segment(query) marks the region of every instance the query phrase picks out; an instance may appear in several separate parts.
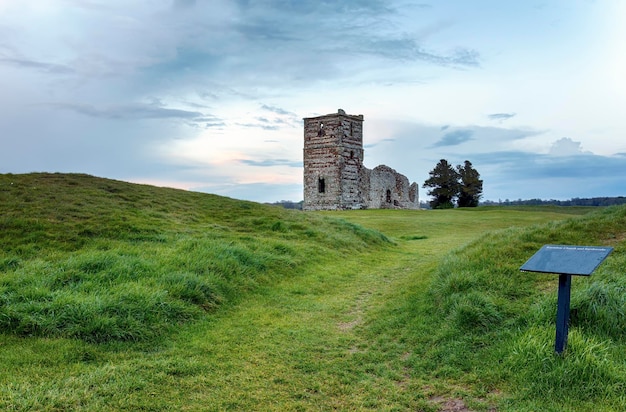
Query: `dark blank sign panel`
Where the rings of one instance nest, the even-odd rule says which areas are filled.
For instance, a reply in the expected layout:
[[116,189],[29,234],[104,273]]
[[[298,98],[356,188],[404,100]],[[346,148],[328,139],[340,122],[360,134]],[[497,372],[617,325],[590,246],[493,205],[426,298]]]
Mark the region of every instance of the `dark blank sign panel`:
[[589,276],[612,251],[613,247],[583,246],[559,245],[545,245],[540,249],[519,269],[523,271],[547,273]]

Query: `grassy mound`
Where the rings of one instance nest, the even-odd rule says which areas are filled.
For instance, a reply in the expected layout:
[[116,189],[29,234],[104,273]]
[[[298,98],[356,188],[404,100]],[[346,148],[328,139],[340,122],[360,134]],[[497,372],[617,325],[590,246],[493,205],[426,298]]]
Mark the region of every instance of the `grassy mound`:
[[[438,268],[429,291],[432,302],[432,316],[445,320],[433,342],[436,347],[433,354],[438,363],[430,366],[441,374],[458,378],[467,373],[488,386],[508,381],[518,409],[522,405],[529,410],[549,410],[551,405],[560,404],[563,410],[597,407],[598,402],[609,410],[622,410],[626,405],[623,395],[626,389],[626,281],[624,274],[626,263],[626,206],[603,209],[580,218],[523,229],[514,229],[488,234],[464,248],[451,253]],[[519,272],[520,266],[544,244],[609,245],[616,249],[590,278],[576,277],[573,282],[570,329],[568,348],[563,358],[554,354],[557,276]]]
[[12,175],[0,175],[0,331],[23,336],[45,336],[78,338],[89,342],[138,341],[156,338],[180,324],[194,319],[263,286],[287,276],[294,276],[319,262],[389,244],[389,240],[377,232],[340,220],[211,195],[128,183],[75,174],[42,174]]

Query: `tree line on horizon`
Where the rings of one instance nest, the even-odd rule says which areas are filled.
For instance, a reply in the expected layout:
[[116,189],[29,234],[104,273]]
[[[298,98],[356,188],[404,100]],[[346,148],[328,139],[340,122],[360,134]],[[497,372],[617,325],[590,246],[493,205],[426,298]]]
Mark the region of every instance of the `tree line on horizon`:
[[537,198],[525,200],[520,199],[514,200],[510,200],[508,199],[495,201],[489,200],[480,202],[480,205],[485,206],[537,206],[541,205],[564,206],[585,206],[602,207],[626,204],[626,197],[622,196],[616,197],[603,197],[581,198],[574,198],[567,200],[554,200],[556,199],[545,200]]

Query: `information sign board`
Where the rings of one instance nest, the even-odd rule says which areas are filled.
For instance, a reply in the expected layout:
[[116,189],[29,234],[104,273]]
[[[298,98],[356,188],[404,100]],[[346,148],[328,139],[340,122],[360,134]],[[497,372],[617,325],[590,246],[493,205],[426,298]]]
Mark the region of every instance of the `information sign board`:
[[544,245],[541,249],[534,254],[519,270],[525,271],[547,273],[589,276],[612,251],[613,247],[583,246],[557,245]]
[[559,245],[545,245],[540,249],[519,269],[528,272],[551,273],[559,275],[559,282],[557,304],[555,350],[559,355],[565,350],[567,343],[568,327],[569,323],[571,280],[571,275],[589,276],[606,258],[612,251],[613,247],[583,246]]

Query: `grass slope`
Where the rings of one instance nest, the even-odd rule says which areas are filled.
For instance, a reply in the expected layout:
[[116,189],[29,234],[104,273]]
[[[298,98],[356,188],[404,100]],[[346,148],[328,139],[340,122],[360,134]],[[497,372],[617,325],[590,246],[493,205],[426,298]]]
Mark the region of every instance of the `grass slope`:
[[123,341],[143,341],[156,338],[176,326],[194,319],[259,287],[293,275],[318,259],[339,258],[345,254],[390,243],[382,235],[345,222],[217,196],[133,184],[81,175],[48,174],[0,175],[0,331],[22,336],[70,337],[92,342]]
[[[623,276],[626,263],[626,207],[620,206],[600,210],[583,218],[534,227],[487,234],[461,250],[447,256],[436,271],[429,292],[433,303],[432,314],[446,321],[433,340],[439,344],[430,355],[439,359],[458,376],[464,373],[480,376],[480,380],[486,384],[503,380],[507,381],[514,398],[510,400],[511,410],[626,410],[626,281]],[[568,351],[562,357],[554,356],[554,341],[556,309],[556,276],[519,272],[519,267],[544,244],[603,245],[615,247],[613,254],[590,278],[575,277],[573,283]]]
[[[3,246],[0,261],[0,410],[265,410],[394,410],[605,411],[626,409],[624,319],[625,208],[608,208],[591,213],[585,208],[481,208],[469,210],[417,211],[378,210],[316,213],[301,213],[208,195],[129,184],[79,175],[0,175],[0,235]],[[591,278],[574,279],[570,341],[565,357],[553,355],[556,284],[555,276],[519,273],[518,267],[544,243],[598,244],[615,246],[615,251]]]
[[[382,348],[398,357],[404,355],[397,348],[405,351],[406,362],[404,366],[414,380],[428,381],[420,389],[434,390],[438,398],[461,398],[476,411],[496,407],[501,411],[607,411],[626,410],[626,282],[623,275],[626,262],[626,206],[599,209],[583,217],[489,232],[442,256],[426,281],[417,277],[408,279],[403,291],[375,315],[368,331],[371,339],[378,339]],[[590,278],[576,277],[573,282],[570,331],[568,348],[563,357],[554,354],[557,276],[519,272],[520,266],[544,244],[605,245],[616,248],[607,260]],[[479,216],[484,213],[488,219],[501,218],[511,222],[524,217],[512,210],[486,208],[473,211],[456,211],[455,215],[467,214],[460,224],[450,221],[461,237],[470,233],[463,225],[486,224]],[[539,219],[548,209],[523,209],[519,212],[532,213]],[[569,209],[564,212],[581,213],[584,209]]]

